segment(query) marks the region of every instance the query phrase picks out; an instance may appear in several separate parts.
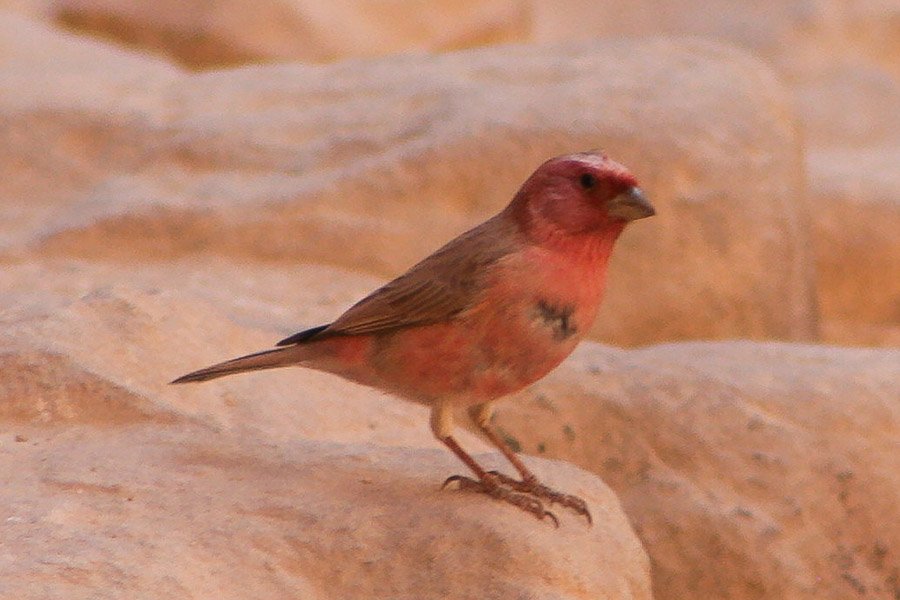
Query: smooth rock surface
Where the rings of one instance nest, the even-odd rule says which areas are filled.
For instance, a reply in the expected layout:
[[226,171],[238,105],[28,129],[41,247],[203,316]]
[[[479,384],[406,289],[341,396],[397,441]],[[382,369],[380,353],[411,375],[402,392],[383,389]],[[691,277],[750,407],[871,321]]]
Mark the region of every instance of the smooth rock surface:
[[205,69],[257,62],[297,60],[315,62],[407,51],[447,50],[528,40],[531,29],[529,6],[524,0],[334,0],[328,3],[309,0],[166,0],[150,3],[137,0],[3,0],[0,4],[18,12],[42,18],[79,33],[104,38],[115,43],[168,57],[192,69]]
[[518,398],[503,402],[496,418],[498,425],[528,453],[565,459],[599,475],[617,492],[651,558],[655,599],[707,598],[812,598],[819,599],[874,598],[893,600],[900,588],[900,351],[739,342],[669,344],[628,351],[584,343],[566,364]]
[[[112,68],[100,73],[98,47],[9,17],[0,26],[8,35],[0,105],[8,176],[0,180],[1,257],[43,256],[111,260],[126,264],[202,255],[227,256],[232,262],[326,263],[393,277],[456,235],[504,207],[527,176],[548,156],[600,146],[634,171],[658,209],[657,218],[633,225],[621,240],[613,262],[607,296],[593,335],[621,345],[697,337],[814,338],[817,327],[799,148],[793,116],[781,89],[763,65],[733,50],[706,43],[658,40],[639,44],[610,42],[552,48],[523,47],[426,57],[404,56],[373,62],[344,62],[326,67],[280,65],[190,75],[148,60],[144,71],[138,57],[110,50]],[[63,65],[31,48],[46,36],[67,56]]]
[[841,148],[818,148],[810,152],[810,189],[820,210],[812,228],[817,263],[821,333],[825,342],[900,347],[900,235],[900,142],[895,147],[852,150]]
[[482,496],[439,489],[440,476],[458,467],[443,451],[302,440],[281,443],[237,437],[207,427],[130,425],[108,428],[97,425],[59,428],[16,425],[0,437],[0,494],[5,513],[1,525],[0,584],[6,597],[24,600],[54,598],[68,599],[189,597],[198,598],[422,598],[649,599],[649,564],[613,493],[595,477],[566,464],[544,461],[536,468],[550,481],[573,488],[588,499],[598,522],[591,528],[571,518],[559,530]]
[[[249,326],[274,310],[271,301],[255,291],[291,281],[283,271],[258,271],[224,280],[222,263],[186,263],[178,290],[154,287],[178,275],[178,265],[136,267],[125,285],[117,268],[95,264],[63,263],[42,265],[47,290],[33,287],[34,264],[4,271],[13,306],[3,312],[0,346],[0,466],[0,505],[7,507],[0,523],[0,589],[15,598],[157,598],[160,594],[206,598],[362,598],[529,597],[545,599],[650,599],[649,563],[614,494],[598,478],[571,466],[548,461],[534,467],[549,483],[586,497],[597,522],[593,528],[574,516],[560,513],[561,529],[480,495],[438,489],[442,480],[463,468],[430,434],[427,410],[329,376],[299,369],[226,379],[202,386],[168,386],[165,382],[194,365],[220,359],[224,354],[271,345],[276,332]],[[308,315],[322,311],[365,279],[322,267],[304,269],[306,282],[319,281],[316,292],[306,291]],[[461,429],[459,440],[474,453],[488,448]],[[492,468],[509,468],[497,454],[479,457]]]
[[[882,0],[856,0],[735,3],[718,0],[710,4],[683,0],[660,0],[649,3],[629,3],[616,0],[496,0],[478,3],[365,0],[320,3],[298,0],[162,2],[150,4],[132,0],[5,0],[0,6],[87,34],[98,35],[121,45],[151,50],[193,68],[282,60],[327,61],[350,57],[492,45],[509,42],[581,42],[605,37],[652,44],[655,36],[692,36],[733,44],[753,53],[772,66],[791,96],[801,122],[805,148],[801,179],[808,181],[811,231],[820,339],[833,343],[896,345],[900,320],[900,293],[892,282],[898,280],[896,229],[900,228],[900,197],[893,176],[900,145],[900,3]],[[846,289],[863,290],[879,309],[872,311],[863,302],[847,308]],[[872,286],[872,261],[882,265],[878,285]],[[837,230],[833,225],[858,209],[862,213]],[[662,63],[681,72],[692,68]],[[663,123],[656,133],[671,129]],[[706,90],[694,94],[697,102]]]
[[671,0],[637,3],[614,0],[567,0],[563,2],[535,0],[532,37],[542,42],[593,39],[599,36],[622,36],[637,40],[659,35],[696,36],[727,42],[751,51],[772,66],[793,97],[802,127],[809,209],[822,340],[831,343],[900,346],[900,232],[900,186],[898,182],[900,148],[900,3],[888,0],[841,0],[826,2],[807,0],[748,2]]
[[[741,341],[661,344],[669,339],[760,338],[897,346],[900,320],[900,222],[897,9],[879,0],[705,5],[667,0],[650,5],[572,0],[565,11],[550,2],[411,3],[388,0],[141,3],[98,0],[0,0],[0,597],[21,598],[574,598],[897,600],[900,580],[900,358],[897,351]],[[501,405],[496,423],[546,482],[588,499],[595,527],[559,509],[560,530],[489,498],[437,488],[462,467],[429,433],[427,410],[327,375],[292,368],[173,388],[166,382],[187,371],[269,345],[302,328],[326,322],[374,287],[504,205],[537,163],[554,154],[598,146],[633,168],[660,214],[628,229],[613,260],[608,296],[593,336],[618,345],[655,344],[630,351],[587,343],[551,377]],[[510,469],[484,442],[460,427],[459,441],[492,468]],[[411,50],[419,53],[317,65],[252,63],[302,56],[317,61]],[[420,52],[537,39],[544,43],[437,55]],[[239,69],[188,72],[224,64],[245,64]]]
[[[199,576],[234,560],[212,561],[225,537],[249,535],[264,551],[240,567],[262,596],[283,571],[262,571],[272,551],[293,567],[285,590],[313,590],[329,571],[320,563],[291,564],[279,538],[257,518],[243,526],[244,511],[276,507],[281,519],[312,513],[325,530],[342,521],[296,490],[321,489],[334,463],[341,501],[383,525],[387,508],[380,492],[353,496],[357,479],[391,481],[406,513],[434,530],[455,519],[456,496],[431,496],[441,479],[461,468],[430,436],[425,409],[326,375],[295,368],[228,378],[202,385],[171,387],[164,382],[192,368],[272,344],[296,322],[313,323],[371,279],[320,266],[296,270],[309,285],[295,306],[276,300],[294,285],[290,271],[274,268],[237,271],[226,261],[192,261],[132,268],[126,284],[117,265],[65,261],[22,265],[3,272],[12,307],[4,311],[0,351],[0,420],[5,423],[5,505],[23,507],[11,517],[31,520],[3,536],[31,549],[49,546],[87,571],[87,558],[71,559],[69,538],[97,549],[99,579],[70,580],[64,567],[42,567],[53,590],[106,589],[112,585],[156,586],[218,598],[233,582]],[[862,589],[870,598],[892,598],[897,580],[900,431],[900,352],[889,350],[864,350],[725,341],[717,344],[681,343],[627,351],[587,343],[556,372],[520,396],[501,403],[496,424],[526,454],[565,459],[602,478],[615,490],[650,559],[655,599],[682,598],[695,593],[707,598],[843,598]],[[649,577],[633,534],[598,481],[564,464],[525,458],[550,484],[587,497],[596,519],[608,519],[598,538],[573,516],[562,513],[564,536],[591,536],[546,542],[530,528],[550,526],[476,496],[465,500],[478,524],[459,528],[461,545],[503,526],[503,548],[528,548],[529,557],[566,563],[528,563],[509,550],[496,598],[532,589],[538,598],[648,597]],[[145,539],[175,507],[189,515],[183,524],[166,517],[161,532],[189,530],[209,553],[171,582],[152,579],[166,568],[156,545]],[[103,503],[122,503],[119,491],[135,486],[155,508],[133,516],[128,533],[106,519],[122,514]],[[385,548],[384,534],[348,525],[339,531],[360,547],[352,557],[364,564]],[[83,519],[60,538],[46,519],[56,506],[68,507]],[[190,487],[147,483],[182,473],[180,461],[207,465]],[[25,587],[34,562],[13,561],[8,580]],[[436,587],[436,594],[472,590],[477,578]],[[371,569],[373,590],[398,577],[395,571]],[[550,573],[544,583],[512,577],[519,569]],[[132,581],[122,573],[148,559],[155,567]],[[629,558],[609,558],[592,547],[609,541]],[[558,555],[556,543],[579,548],[579,563]],[[478,453],[488,447],[462,431],[461,444]],[[410,499],[423,497],[451,503],[433,510]],[[51,470],[12,467],[29,461],[56,464]],[[360,454],[374,456],[378,467],[354,467]],[[407,522],[388,521],[388,530],[401,531]],[[481,457],[509,471],[495,454]],[[357,593],[351,578],[343,581],[350,597]],[[421,554],[398,561],[415,565]],[[453,565],[452,552],[437,562]]]

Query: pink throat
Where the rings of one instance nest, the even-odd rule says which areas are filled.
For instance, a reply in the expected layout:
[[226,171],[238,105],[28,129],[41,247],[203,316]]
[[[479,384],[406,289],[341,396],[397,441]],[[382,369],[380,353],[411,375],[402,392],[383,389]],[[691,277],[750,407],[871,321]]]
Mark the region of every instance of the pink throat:
[[624,229],[627,222],[621,221],[614,221],[606,224],[598,230],[575,234],[558,229],[548,224],[536,227],[532,224],[529,237],[540,246],[569,256],[576,260],[594,263],[598,261],[604,262],[609,259],[616,241]]

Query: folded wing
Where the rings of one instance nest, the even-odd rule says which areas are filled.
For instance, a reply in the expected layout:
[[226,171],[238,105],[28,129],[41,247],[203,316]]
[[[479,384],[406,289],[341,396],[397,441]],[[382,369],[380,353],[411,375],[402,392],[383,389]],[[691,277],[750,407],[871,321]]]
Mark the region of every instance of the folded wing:
[[513,250],[516,232],[505,221],[495,218],[456,238],[397,278],[378,289],[354,305],[332,323],[305,330],[278,342],[278,347],[304,343],[338,335],[354,335],[373,334],[413,326],[435,323],[449,320],[476,303],[484,286],[484,279],[492,266]]

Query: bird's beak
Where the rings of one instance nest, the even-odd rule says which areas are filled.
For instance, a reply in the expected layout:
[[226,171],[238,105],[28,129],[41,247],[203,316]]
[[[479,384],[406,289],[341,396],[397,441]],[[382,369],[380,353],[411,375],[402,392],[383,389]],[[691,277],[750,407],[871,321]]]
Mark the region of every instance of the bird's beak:
[[655,215],[655,210],[641,190],[638,186],[633,186],[614,197],[608,204],[607,211],[610,216],[626,221],[630,221],[649,217]]

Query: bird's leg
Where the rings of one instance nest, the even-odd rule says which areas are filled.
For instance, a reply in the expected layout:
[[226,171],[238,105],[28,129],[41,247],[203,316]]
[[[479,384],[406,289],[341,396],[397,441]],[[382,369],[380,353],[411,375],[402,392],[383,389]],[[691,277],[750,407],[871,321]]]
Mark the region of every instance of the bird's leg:
[[501,485],[497,475],[486,471],[465,451],[461,447],[451,434],[453,425],[451,408],[444,403],[433,406],[431,416],[431,427],[435,436],[472,470],[477,479],[461,475],[453,475],[444,482],[443,487],[453,482],[457,483],[459,489],[475,491],[509,503],[534,515],[539,519],[550,518],[558,528],[558,520],[555,515],[545,509],[543,503],[532,495],[515,491]]
[[592,517],[584,500],[579,497],[557,491],[539,482],[534,474],[529,470],[518,456],[498,434],[491,425],[491,419],[493,411],[492,405],[487,403],[471,407],[469,411],[470,416],[478,428],[490,441],[495,447],[499,449],[520,474],[523,480],[519,481],[496,471],[489,472],[502,483],[518,491],[530,494],[571,509],[586,517],[587,521],[592,524]]

